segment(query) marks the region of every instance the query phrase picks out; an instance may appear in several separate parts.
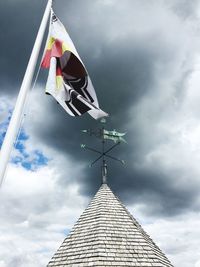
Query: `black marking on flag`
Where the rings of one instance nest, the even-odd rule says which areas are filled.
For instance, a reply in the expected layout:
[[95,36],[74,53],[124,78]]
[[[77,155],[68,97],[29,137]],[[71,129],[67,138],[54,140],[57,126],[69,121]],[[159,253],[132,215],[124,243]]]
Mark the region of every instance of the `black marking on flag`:
[[56,22],[58,20],[55,14],[53,12],[52,15],[52,19],[51,23]]
[[[75,90],[71,89],[72,90],[69,90],[70,99],[67,101],[65,101],[66,104],[71,111],[75,116],[79,116],[85,113],[90,110],[91,110],[91,108],[87,106],[87,105],[77,98],[79,95]],[[79,115],[77,112],[77,111],[80,113]],[[85,101],[87,101],[86,99]]]
[[67,106],[74,115],[75,116],[79,116],[79,115],[70,104],[70,103],[67,102],[69,101],[65,101],[65,102]]
[[65,51],[61,57],[59,58],[58,62],[62,71],[62,75],[65,82],[67,84],[79,94],[81,95],[89,101],[94,103],[94,100],[88,90],[88,75],[86,70],[82,63],[73,53],[69,51]]
[[86,76],[82,78],[72,79],[69,80],[69,78],[67,81],[70,87],[77,91],[78,93],[87,99],[91,102],[94,102],[94,100],[90,94],[89,93],[87,89],[88,85],[88,77]]
[[[87,87],[83,89],[84,92],[87,96],[91,102],[94,102],[94,100],[90,94],[89,93],[87,89]],[[88,86],[88,82],[87,80],[87,84]]]
[[77,97],[72,95],[72,102],[73,104],[80,113],[83,114],[91,109],[92,108],[90,108],[85,104],[78,99]]

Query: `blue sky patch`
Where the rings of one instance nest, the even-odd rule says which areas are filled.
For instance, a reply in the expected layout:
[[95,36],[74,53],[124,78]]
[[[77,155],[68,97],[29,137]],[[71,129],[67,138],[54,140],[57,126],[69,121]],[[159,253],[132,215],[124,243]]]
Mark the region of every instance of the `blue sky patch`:
[[[26,150],[26,143],[29,139],[29,137],[26,133],[24,129],[22,128],[17,138],[16,142],[14,146],[17,153],[17,155],[12,157],[11,158],[11,162],[17,165],[21,165],[24,168],[28,170],[35,171],[39,168],[48,164],[48,159],[40,150],[36,149],[30,152]],[[8,115],[7,119],[0,124],[0,146],[2,145],[5,135],[7,129],[11,118],[12,113],[12,109],[11,108],[8,112],[9,115]]]
[[39,168],[47,165],[49,160],[41,151],[37,150],[30,151],[32,152],[28,154],[25,148],[25,146],[20,140],[20,144],[18,145],[16,145],[16,149],[19,153],[19,155],[12,158],[11,162],[18,165],[20,164],[22,167],[28,170],[35,171]]
[[9,123],[9,122],[11,118],[12,112],[14,110],[10,109],[8,112],[8,116],[6,120],[1,123],[0,124],[0,147],[1,147],[6,133]]

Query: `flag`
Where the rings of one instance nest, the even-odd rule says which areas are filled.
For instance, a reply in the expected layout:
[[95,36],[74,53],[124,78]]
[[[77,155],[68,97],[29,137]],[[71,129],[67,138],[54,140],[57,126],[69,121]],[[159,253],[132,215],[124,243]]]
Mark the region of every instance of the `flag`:
[[83,133],[89,133],[91,135],[95,135],[97,138],[110,140],[114,141],[116,143],[122,142],[127,143],[125,139],[124,140],[124,135],[125,137],[126,133],[122,133],[115,131],[117,130],[109,131],[107,130],[103,128],[104,129],[92,130],[93,129],[82,130]]
[[56,16],[52,9],[51,14],[51,18],[48,38],[44,55],[41,66],[49,69],[49,73],[46,86],[46,93],[52,95],[61,106],[72,116],[79,116],[87,112],[94,118],[98,119],[102,117],[108,116],[108,114],[101,110],[99,106],[95,91],[92,84],[91,80],[85,67],[72,41],[60,20]]
[[115,130],[111,131],[105,130],[104,128],[103,133],[103,137],[104,139],[108,139],[114,141],[115,143],[122,142],[127,143],[126,140],[122,137],[125,136],[126,133],[120,133]]

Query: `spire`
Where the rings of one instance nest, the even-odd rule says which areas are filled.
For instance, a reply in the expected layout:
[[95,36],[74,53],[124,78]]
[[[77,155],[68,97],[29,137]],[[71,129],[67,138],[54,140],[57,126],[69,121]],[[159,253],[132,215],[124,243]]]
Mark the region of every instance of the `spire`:
[[148,266],[155,267],[174,267],[162,252],[145,232],[139,224],[123,205],[110,189],[107,184],[102,184],[102,185],[86,209],[80,217],[78,221],[74,226],[71,232],[64,241],[47,266],[50,267],[61,267],[74,266],[72,267],[89,266],[99,267],[106,266],[114,266],[121,267],[127,266],[144,267]]

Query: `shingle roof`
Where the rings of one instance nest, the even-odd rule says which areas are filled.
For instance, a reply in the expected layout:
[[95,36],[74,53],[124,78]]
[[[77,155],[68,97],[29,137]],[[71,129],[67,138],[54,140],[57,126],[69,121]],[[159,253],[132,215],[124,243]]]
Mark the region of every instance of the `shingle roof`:
[[145,232],[138,223],[131,215],[106,184],[103,184],[92,200],[88,207],[83,213],[69,235],[64,241],[47,266],[50,267],[63,267],[68,266],[75,267],[96,266],[94,267],[105,266],[129,266],[144,267],[148,266],[155,267],[169,267],[173,266],[166,257]]

